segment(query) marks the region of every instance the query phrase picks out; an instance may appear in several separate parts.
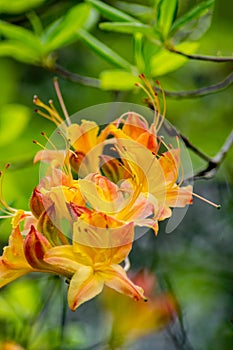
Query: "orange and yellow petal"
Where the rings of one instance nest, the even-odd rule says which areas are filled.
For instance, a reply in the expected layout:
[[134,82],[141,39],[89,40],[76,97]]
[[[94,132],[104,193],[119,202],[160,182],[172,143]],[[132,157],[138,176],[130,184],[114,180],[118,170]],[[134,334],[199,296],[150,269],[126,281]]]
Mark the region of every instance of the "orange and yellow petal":
[[81,266],[74,275],[71,280],[68,292],[68,301],[70,309],[74,311],[78,307],[85,302],[93,298],[102,292],[104,285],[104,281],[100,278],[99,278],[98,274],[94,274],[93,268],[89,266]]
[[99,129],[98,125],[95,122],[83,120],[82,121],[81,125],[75,124],[71,124],[67,129],[67,139],[69,139],[71,144],[74,148],[75,150],[79,152],[83,152],[85,154],[89,152],[97,143],[97,137]]
[[0,259],[0,287],[1,287],[22,276],[30,272],[34,271],[33,267],[30,266],[25,257],[23,246],[24,242],[19,227],[17,227],[13,230],[9,240],[9,246],[5,247],[3,251],[3,254]]
[[183,207],[187,205],[192,204],[192,189],[193,189],[191,185],[180,187],[178,185],[174,185],[173,187],[168,189],[166,195],[166,204],[170,207]]
[[79,251],[74,252],[73,247],[74,246],[69,245],[65,245],[63,246],[59,246],[51,248],[45,255],[44,257],[44,261],[54,266],[62,269],[68,273],[69,274],[73,274],[79,269],[81,265],[91,265],[92,263],[92,259],[88,256],[84,254],[81,250]]
[[136,285],[128,278],[126,273],[123,268],[119,265],[111,265],[102,272],[100,272],[103,279],[104,279],[105,285],[113,289],[122,294],[124,294],[136,300],[140,300],[141,299],[147,302],[147,298],[144,296],[144,292],[142,288]]

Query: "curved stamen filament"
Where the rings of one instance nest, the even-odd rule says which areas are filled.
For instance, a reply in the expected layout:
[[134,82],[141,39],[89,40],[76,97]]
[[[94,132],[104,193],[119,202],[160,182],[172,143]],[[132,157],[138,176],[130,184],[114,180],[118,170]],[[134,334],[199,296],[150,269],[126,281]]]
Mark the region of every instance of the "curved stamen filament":
[[[161,110],[160,103],[158,95],[154,90],[151,85],[151,84],[146,77],[142,74],[140,77],[144,82],[155,102],[157,109],[157,117],[155,121],[154,119],[155,124],[158,123],[158,119],[161,113]],[[159,130],[158,128],[157,130]]]
[[57,148],[54,144],[49,138],[45,132],[41,132],[41,134],[47,141],[52,147],[53,149],[57,150]]
[[164,121],[166,113],[166,99],[164,90],[161,85],[159,81],[156,81],[157,85],[159,85],[161,93],[162,93],[163,103],[163,111],[161,115],[161,119],[158,125],[157,126],[157,131],[159,131]]
[[[53,108],[48,106],[39,99],[38,96],[35,95],[33,101],[33,103],[39,107],[41,107],[47,111],[49,113],[47,114],[42,111],[38,109],[36,109],[36,112],[45,118],[55,123],[57,126],[63,123],[63,121],[62,119],[59,115],[54,106],[52,104]],[[51,105],[51,99],[49,103]]]
[[213,206],[217,209],[220,209],[221,207],[221,205],[216,204],[213,202],[209,200],[204,198],[201,196],[197,194],[192,192],[192,195],[197,198]]
[[121,122],[125,122],[126,121],[122,120],[125,116],[132,114],[138,116],[146,125],[147,123],[147,122],[145,118],[140,114],[136,112],[132,111],[130,111],[123,113],[118,119],[117,117],[116,123],[116,127],[118,128]]
[[58,79],[56,78],[54,78],[54,87],[57,94],[57,96],[61,106],[63,112],[68,126],[72,125],[71,124],[71,120],[70,119],[66,108],[64,102],[61,92],[58,82]]
[[135,86],[139,87],[145,92],[152,104],[154,112],[155,126],[157,122],[157,120],[156,122],[157,118],[157,112],[158,114],[155,102],[155,99],[145,87],[141,84],[137,82],[136,84],[135,82]]

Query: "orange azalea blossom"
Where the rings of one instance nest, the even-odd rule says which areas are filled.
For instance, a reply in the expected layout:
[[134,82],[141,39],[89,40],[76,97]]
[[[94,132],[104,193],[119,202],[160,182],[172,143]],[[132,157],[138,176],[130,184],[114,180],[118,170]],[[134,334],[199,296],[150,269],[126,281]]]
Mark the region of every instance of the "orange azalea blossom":
[[[74,226],[74,230],[73,245],[61,246],[53,247],[45,253],[44,261],[59,268],[72,270],[73,275],[69,282],[68,301],[71,310],[74,310],[83,303],[91,299],[100,293],[105,285],[119,292],[129,296],[137,300],[141,299],[146,300],[144,296],[142,288],[132,283],[126,274],[123,268],[119,265],[128,255],[132,247],[133,235],[133,223],[122,226],[121,223],[101,213],[97,213],[94,215],[89,216],[89,222],[82,220],[78,220]],[[88,214],[85,215],[87,220]]]

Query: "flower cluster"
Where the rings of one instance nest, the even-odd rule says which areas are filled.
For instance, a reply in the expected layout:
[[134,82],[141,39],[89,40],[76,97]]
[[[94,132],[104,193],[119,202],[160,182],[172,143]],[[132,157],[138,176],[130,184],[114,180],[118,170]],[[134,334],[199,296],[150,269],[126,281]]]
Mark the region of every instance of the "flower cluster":
[[38,113],[53,121],[59,128],[58,134],[63,142],[64,147],[59,149],[42,133],[47,139],[52,149],[45,149],[38,152],[34,162],[40,162],[47,165],[45,174],[41,177],[40,182],[34,190],[30,199],[30,211],[19,210],[9,207],[2,197],[1,202],[7,215],[12,217],[12,233],[0,259],[0,288],[23,275],[33,272],[44,272],[64,276],[68,284],[68,301],[70,309],[74,310],[83,303],[100,294],[105,285],[136,300],[146,300],[143,289],[129,279],[124,268],[124,264],[132,248],[137,228],[151,230],[157,235],[158,231],[158,222],[172,216],[172,207],[184,207],[192,202],[192,186],[182,186],[182,166],[180,158],[180,147],[177,139],[177,146],[167,145],[164,139],[157,134],[165,119],[159,108],[158,97],[147,91],[154,105],[154,119],[150,126],[143,116],[133,111],[129,111],[104,127],[100,127],[93,121],[83,120],[79,123],[72,123],[65,110],[65,121],[63,121],[51,101],[46,105],[35,96],[34,102],[39,108]]

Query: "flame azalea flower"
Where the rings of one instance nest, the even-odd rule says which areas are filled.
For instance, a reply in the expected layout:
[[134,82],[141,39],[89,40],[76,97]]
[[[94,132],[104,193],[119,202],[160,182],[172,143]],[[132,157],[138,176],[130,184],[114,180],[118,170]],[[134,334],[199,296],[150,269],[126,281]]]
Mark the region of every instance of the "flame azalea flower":
[[[129,300],[123,295],[116,298],[114,291],[109,290],[105,290],[101,298],[102,304],[112,320],[112,326],[109,343],[114,348],[121,347],[125,342],[134,341],[139,338],[147,335],[164,327],[174,319],[179,310],[177,302],[171,294],[167,293],[155,294],[154,290],[155,282],[155,278],[151,273],[145,272],[141,272],[132,278],[132,280],[142,286],[148,298],[148,302],[144,303],[140,302],[136,304]],[[122,310],[124,310],[124,317],[122,317]]]
[[[68,297],[68,302],[71,310],[74,310],[83,303],[91,299],[100,293],[105,285],[119,292],[127,295],[137,300],[141,299],[146,300],[144,296],[143,291],[140,287],[132,283],[126,274],[123,268],[119,265],[128,255],[132,247],[133,233],[133,223],[119,227],[120,223],[102,214],[97,214],[94,216],[90,216],[89,224],[80,219],[76,222],[74,230],[73,245],[61,246],[52,248],[45,254],[44,261],[59,268],[72,270],[73,274],[69,284]],[[79,244],[80,238],[83,242],[83,236],[85,232],[85,244]],[[109,230],[110,234],[103,238],[103,233]],[[130,242],[125,245],[124,242]],[[120,237],[124,237],[123,241]]]

